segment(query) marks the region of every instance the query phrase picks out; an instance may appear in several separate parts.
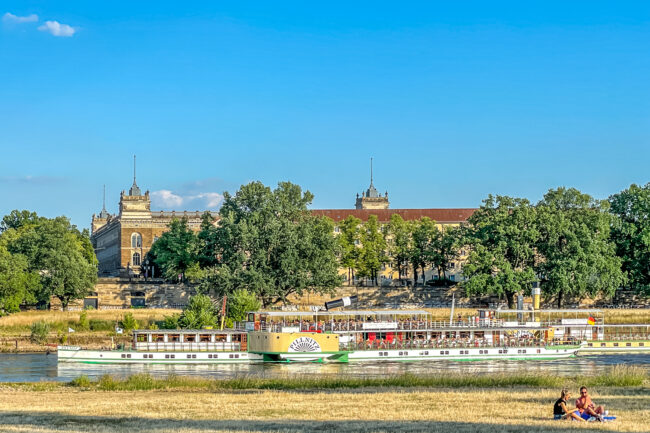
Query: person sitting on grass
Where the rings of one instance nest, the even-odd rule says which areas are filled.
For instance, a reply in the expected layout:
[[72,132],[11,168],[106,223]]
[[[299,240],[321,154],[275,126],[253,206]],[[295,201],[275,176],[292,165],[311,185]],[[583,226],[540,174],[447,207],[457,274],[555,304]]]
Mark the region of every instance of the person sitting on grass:
[[555,402],[553,411],[554,411],[554,420],[565,419],[573,419],[585,422],[586,420],[580,417],[578,413],[578,409],[568,409],[567,402],[570,396],[570,392],[566,389],[561,390],[561,397]]
[[600,421],[604,421],[603,420],[604,407],[602,405],[597,407],[596,408],[594,404],[591,399],[588,395],[586,386],[582,386],[580,389],[580,397],[576,401],[576,408],[580,411],[580,416],[584,419],[588,419],[594,417]]

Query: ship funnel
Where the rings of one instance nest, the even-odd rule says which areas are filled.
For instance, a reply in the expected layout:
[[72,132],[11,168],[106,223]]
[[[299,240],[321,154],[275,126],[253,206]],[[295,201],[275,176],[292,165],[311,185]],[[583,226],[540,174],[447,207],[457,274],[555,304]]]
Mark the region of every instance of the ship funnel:
[[349,297],[343,297],[343,298],[331,301],[325,303],[325,307],[327,311],[334,308],[345,307],[352,305],[352,304],[357,302],[358,298],[357,296],[351,296]]
[[541,289],[538,282],[534,282],[536,283],[533,283],[532,292],[533,310],[538,310],[540,309],[541,297]]

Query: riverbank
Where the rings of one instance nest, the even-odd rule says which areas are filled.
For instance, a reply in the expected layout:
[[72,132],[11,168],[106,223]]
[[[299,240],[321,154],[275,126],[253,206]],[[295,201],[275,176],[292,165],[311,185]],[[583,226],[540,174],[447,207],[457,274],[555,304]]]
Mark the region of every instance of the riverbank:
[[504,389],[467,387],[461,388],[366,388],[350,390],[307,390],[297,391],[261,390],[208,392],[203,390],[110,391],[88,391],[73,387],[62,387],[46,390],[0,387],[0,432],[36,432],[157,432],[191,433],[208,431],[229,432],[302,432],[327,431],[366,432],[416,432],[427,431],[460,433],[497,432],[523,433],[581,431],[602,431],[645,432],[650,424],[650,394],[647,388],[634,387],[630,388],[608,387],[589,389],[595,402],[604,405],[619,418],[613,423],[582,423],[552,420],[552,404],[558,397],[559,389],[518,386]]

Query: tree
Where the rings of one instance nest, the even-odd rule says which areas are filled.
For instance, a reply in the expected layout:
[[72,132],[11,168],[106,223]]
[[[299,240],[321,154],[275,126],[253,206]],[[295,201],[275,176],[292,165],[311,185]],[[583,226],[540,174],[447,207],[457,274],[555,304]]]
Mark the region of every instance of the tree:
[[214,327],[217,323],[217,311],[210,297],[206,295],[198,294],[191,297],[187,306],[183,311],[178,319],[178,324],[181,328],[188,329],[202,329],[206,327]]
[[360,252],[359,244],[360,242],[360,228],[361,220],[351,215],[341,222],[340,226],[340,233],[337,238],[339,244],[340,258],[340,266],[348,269],[348,285],[351,285],[354,279],[355,272],[358,268],[358,263]]
[[469,257],[463,268],[463,273],[466,280],[463,284],[468,295],[477,295],[492,294],[505,297],[510,308],[514,307],[515,295],[520,292],[529,290],[532,282],[536,280],[534,269],[535,255],[535,247],[540,235],[536,226],[536,210],[526,199],[489,195],[482,205],[468,220],[468,224],[464,230],[464,243],[470,247]]
[[459,252],[461,230],[457,227],[442,227],[435,232],[431,242],[428,257],[432,266],[436,268],[439,276],[446,280],[447,278],[447,271],[450,267],[451,263],[458,258]]
[[224,201],[220,211],[220,221],[215,233],[215,239],[217,264],[208,270],[203,285],[204,290],[220,293],[236,289],[245,289],[257,295],[265,306],[286,300],[288,296],[294,294],[301,295],[307,290],[330,294],[340,283],[336,258],[338,245],[333,233],[333,223],[329,218],[313,216],[307,209],[313,198],[309,191],[303,192],[299,186],[286,182],[280,183],[274,191],[259,182],[253,182],[241,187],[235,195],[224,193]]
[[0,223],[0,233],[9,229],[18,229],[23,226],[32,224],[36,224],[44,218],[38,216],[35,212],[33,212],[26,210],[19,211],[14,209],[10,214],[3,217]]
[[612,225],[611,238],[615,244],[617,255],[621,258],[623,271],[627,273],[629,287],[642,294],[650,295],[650,182],[644,186],[639,186],[632,184],[629,188],[611,196],[609,200],[611,213],[616,216]]
[[383,264],[387,263],[386,250],[386,241],[380,229],[377,216],[375,215],[370,215],[367,220],[362,226],[360,232],[361,247],[359,258],[359,276],[369,278],[376,286],[378,283],[378,275]]
[[408,263],[411,256],[411,234],[410,225],[398,214],[392,214],[389,222],[385,227],[385,236],[387,244],[389,257],[391,258],[393,267],[397,269],[400,283],[402,282],[402,275],[404,271],[408,266]]
[[576,297],[593,296],[599,293],[610,295],[626,280],[621,270],[621,259],[615,255],[615,246],[610,240],[610,226],[613,217],[607,212],[608,205],[606,201],[600,202],[574,188],[567,189],[563,187],[555,190],[550,190],[538,204],[537,209],[540,236],[537,246],[538,253],[541,257],[536,268],[540,278],[540,284],[543,294],[555,296],[559,308],[566,296]]
[[34,295],[40,286],[39,275],[28,270],[29,265],[26,257],[20,254],[11,254],[4,245],[0,245],[0,316],[19,311],[19,305],[26,301],[29,302],[34,302]]
[[178,275],[185,275],[189,269],[195,270],[198,268],[197,245],[197,240],[196,236],[189,227],[186,217],[181,219],[173,219],[169,226],[169,231],[165,232],[161,236],[152,246],[150,252],[157,267],[161,269],[164,277],[169,280],[176,281]]
[[11,228],[2,233],[2,237],[7,237],[7,249],[14,254],[21,254],[27,258],[28,271],[40,274],[40,289],[36,294],[36,299],[43,304],[48,304],[52,296],[57,297],[61,302],[63,309],[66,309],[71,301],[84,298],[94,286],[97,278],[97,263],[87,231],[81,232],[64,217],[59,217],[52,219],[40,218],[32,219],[36,222],[25,223],[16,228]]
[[227,304],[227,316],[233,321],[244,321],[248,312],[260,310],[261,303],[258,297],[254,294],[244,289],[237,289],[228,297]]
[[218,231],[215,225],[215,219],[210,212],[205,212],[202,216],[202,221],[200,230],[197,235],[197,258],[200,269],[208,268],[217,264],[218,260],[217,252],[218,246],[217,238],[218,236]]
[[411,226],[412,234],[412,246],[410,256],[411,263],[413,267],[414,277],[414,286],[418,284],[418,274],[417,269],[421,268],[421,275],[424,276],[427,265],[431,261],[432,242],[438,230],[434,221],[427,217],[423,217],[419,220],[413,221]]

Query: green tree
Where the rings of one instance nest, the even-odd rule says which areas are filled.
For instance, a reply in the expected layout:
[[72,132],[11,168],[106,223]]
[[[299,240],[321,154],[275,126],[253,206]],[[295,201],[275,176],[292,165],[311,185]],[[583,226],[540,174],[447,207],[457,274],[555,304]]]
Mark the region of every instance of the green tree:
[[19,311],[19,306],[24,302],[35,302],[34,296],[40,287],[39,274],[29,271],[29,266],[26,257],[20,254],[12,254],[7,250],[5,246],[0,244],[0,316]]
[[188,329],[202,329],[208,327],[215,327],[217,323],[217,311],[211,298],[206,295],[198,294],[191,297],[187,306],[183,311],[178,319],[178,324],[181,328]]
[[434,233],[430,246],[428,257],[432,266],[436,268],[439,276],[446,280],[447,278],[447,272],[450,268],[451,263],[458,258],[459,254],[461,231],[458,227],[447,227],[443,226]]
[[313,198],[312,194],[289,182],[281,182],[274,191],[259,182],[253,182],[241,187],[235,195],[224,193],[224,201],[220,211],[220,220],[215,235],[217,265],[207,270],[202,287],[205,291],[222,294],[238,288],[245,289],[258,296],[265,306],[286,300],[290,294],[300,295],[309,290],[321,293],[331,293],[340,283],[336,258],[338,245],[333,233],[333,222],[325,217],[315,217],[307,209]]
[[421,271],[421,275],[424,276],[427,265],[430,263],[432,254],[432,244],[433,240],[436,235],[438,230],[434,221],[427,217],[423,217],[419,220],[412,221],[411,227],[412,233],[412,245],[410,255],[410,259],[414,274],[414,285],[418,285],[418,267]]
[[613,195],[609,198],[610,212],[616,216],[612,226],[611,237],[616,246],[617,255],[622,259],[622,270],[628,274],[628,286],[641,294],[650,295],[650,182],[644,186],[638,186],[633,184],[627,189]]
[[226,308],[227,312],[227,317],[234,321],[244,321],[248,312],[260,310],[261,303],[258,297],[254,294],[244,289],[238,289],[231,293],[227,300]]
[[198,268],[197,245],[197,238],[188,225],[187,218],[173,219],[169,226],[169,231],[163,233],[157,241],[151,246],[150,255],[156,265],[162,272],[165,278],[172,281],[177,281],[178,275],[182,275],[185,279],[188,270],[192,270],[191,274],[195,276]]
[[81,232],[64,217],[59,217],[52,219],[39,218],[33,223],[22,224],[18,229],[11,228],[5,231],[1,237],[8,237],[7,248],[11,253],[24,255],[27,259],[29,266],[28,271],[40,274],[40,289],[36,294],[36,299],[44,304],[49,304],[50,297],[55,296],[61,301],[62,307],[66,309],[71,301],[85,297],[94,286],[97,278],[97,263],[87,231]]
[[359,258],[359,276],[369,278],[376,286],[378,283],[378,276],[383,264],[387,263],[388,259],[386,255],[387,244],[379,225],[377,215],[370,215],[365,223],[361,227],[360,234],[361,246]]
[[388,254],[392,262],[392,266],[397,269],[400,283],[402,282],[402,275],[404,271],[408,266],[409,260],[411,256],[411,243],[412,239],[411,226],[398,214],[392,214],[389,222],[385,227],[385,234],[388,250]]
[[8,215],[4,216],[0,222],[0,233],[9,229],[18,229],[26,225],[31,225],[36,224],[44,218],[38,216],[35,212],[33,212],[26,210],[19,211],[17,210],[12,210]]
[[217,255],[218,251],[218,242],[217,240],[219,233],[215,225],[215,219],[210,212],[205,212],[202,216],[202,221],[200,230],[197,235],[197,254],[198,264],[201,269],[209,268],[218,264],[219,260]]
[[348,269],[348,285],[351,285],[354,279],[355,272],[358,268],[358,263],[360,252],[359,244],[360,242],[360,230],[361,220],[351,215],[350,215],[340,223],[340,233],[337,237],[340,249],[340,266]]
[[539,276],[543,295],[555,297],[559,308],[566,297],[581,298],[588,295],[593,296],[600,293],[610,296],[624,283],[625,277],[621,270],[621,259],[615,255],[615,246],[610,240],[610,227],[613,217],[607,212],[609,204],[605,201],[598,201],[574,188],[567,189],[562,187],[548,192],[537,206],[538,224],[540,235],[537,248],[540,258],[536,269]]
[[470,247],[469,257],[463,267],[463,274],[466,279],[463,284],[468,295],[478,295],[491,294],[505,297],[510,308],[514,307],[515,295],[520,292],[527,292],[536,279],[534,269],[536,244],[539,238],[539,234],[536,224],[536,209],[525,199],[489,195],[482,205],[469,219],[464,231],[464,243]]

